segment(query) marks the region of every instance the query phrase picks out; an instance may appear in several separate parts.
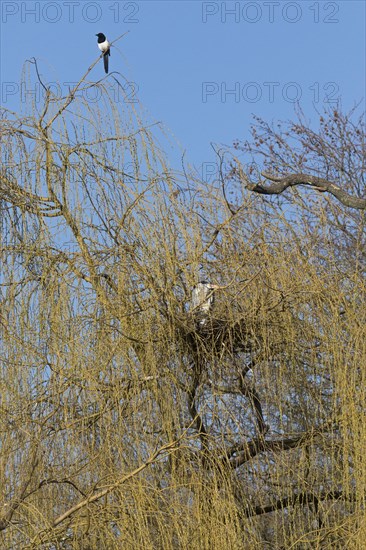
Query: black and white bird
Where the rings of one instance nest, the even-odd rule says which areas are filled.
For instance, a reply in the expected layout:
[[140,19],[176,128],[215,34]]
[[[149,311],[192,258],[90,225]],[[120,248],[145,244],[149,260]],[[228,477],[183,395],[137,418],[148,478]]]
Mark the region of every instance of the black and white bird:
[[110,44],[103,33],[99,33],[95,35],[98,37],[98,48],[102,51],[103,55],[105,73],[108,73],[109,60],[110,52]]
[[193,289],[192,292],[191,310],[199,316],[200,318],[199,324],[202,326],[205,325],[208,316],[214,304],[215,300],[215,290],[219,289],[220,285],[212,284],[204,280],[197,283]]

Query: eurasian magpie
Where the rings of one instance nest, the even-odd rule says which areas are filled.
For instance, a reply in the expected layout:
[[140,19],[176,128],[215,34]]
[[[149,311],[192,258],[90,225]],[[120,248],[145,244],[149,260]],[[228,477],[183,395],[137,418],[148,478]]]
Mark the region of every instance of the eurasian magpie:
[[110,52],[110,44],[103,33],[99,33],[95,35],[98,37],[98,48],[102,51],[103,55],[105,73],[108,73],[108,68]]

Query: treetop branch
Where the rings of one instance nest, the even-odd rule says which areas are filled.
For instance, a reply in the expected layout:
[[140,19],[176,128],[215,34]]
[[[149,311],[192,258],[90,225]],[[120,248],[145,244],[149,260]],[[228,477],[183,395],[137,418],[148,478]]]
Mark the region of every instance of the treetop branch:
[[268,173],[262,172],[262,176],[273,183],[269,185],[261,180],[259,183],[252,183],[241,171],[241,179],[244,183],[246,188],[257,193],[269,195],[280,194],[289,187],[300,185],[307,185],[311,186],[316,190],[320,192],[328,192],[338,199],[341,203],[350,208],[362,209],[366,209],[366,198],[353,197],[346,192],[333,182],[326,179],[311,175],[302,173],[292,174],[282,177],[278,177]]

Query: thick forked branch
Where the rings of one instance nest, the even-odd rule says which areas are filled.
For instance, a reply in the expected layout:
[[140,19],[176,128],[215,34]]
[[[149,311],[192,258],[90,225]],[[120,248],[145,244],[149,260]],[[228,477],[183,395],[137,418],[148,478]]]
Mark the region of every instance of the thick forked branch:
[[258,183],[251,183],[246,176],[240,171],[241,179],[247,189],[257,193],[269,195],[276,194],[280,194],[289,187],[300,185],[310,185],[316,190],[322,192],[328,192],[338,199],[341,203],[348,207],[362,210],[366,208],[366,198],[360,198],[351,196],[334,183],[326,179],[311,175],[300,173],[287,175],[283,177],[279,177],[266,173],[262,173],[262,176],[273,182],[270,186],[261,181]]
[[254,507],[247,508],[244,513],[248,517],[260,515],[287,508],[291,506],[300,505],[304,506],[308,504],[316,504],[321,501],[328,500],[348,500],[352,501],[355,500],[354,495],[345,496],[342,491],[324,491],[318,494],[306,493],[296,493],[293,495],[278,500],[273,504],[263,506],[259,505]]
[[236,469],[256,456],[262,453],[279,453],[304,446],[314,439],[319,434],[328,432],[332,424],[328,422],[316,430],[300,433],[299,435],[292,437],[285,437],[281,439],[265,440],[262,433],[257,437],[248,442],[234,445],[228,450],[224,459],[223,459],[232,469]]
[[258,392],[255,390],[254,386],[250,386],[247,382],[246,384],[242,379],[240,386],[240,390],[242,395],[249,398],[255,415],[257,425],[258,433],[263,436],[268,430],[268,428],[264,421],[262,408],[261,403]]
[[[266,441],[261,433],[260,436],[249,442],[246,442],[241,445],[234,445],[227,453],[225,460],[234,471],[236,469],[259,454],[265,452],[271,452],[276,453],[296,448],[304,444],[304,436],[302,436],[291,438],[284,438],[280,440],[272,440]],[[239,453],[235,456],[231,456],[235,453]]]

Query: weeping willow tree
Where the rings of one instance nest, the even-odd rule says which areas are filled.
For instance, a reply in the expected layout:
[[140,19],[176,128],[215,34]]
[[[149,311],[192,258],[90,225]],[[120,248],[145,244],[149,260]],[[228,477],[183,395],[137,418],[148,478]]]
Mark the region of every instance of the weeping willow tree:
[[[319,194],[322,181],[316,181],[310,195],[295,188],[273,199],[265,197],[263,183],[252,183],[236,158],[231,171],[209,186],[190,173],[177,174],[170,167],[159,143],[165,141],[161,127],[147,123],[138,105],[115,100],[115,89],[106,81],[89,83],[86,75],[66,97],[56,97],[45,87],[43,105],[29,102],[25,114],[3,111],[2,132],[4,139],[1,185],[1,274],[0,285],[1,369],[1,470],[0,528],[3,548],[165,548],[361,548],[366,535],[365,508],[366,471],[365,372],[366,360],[364,254],[363,172],[357,159],[365,143],[358,126],[345,126],[342,146],[350,175],[346,191],[362,202],[349,206],[340,202],[328,184],[343,187],[336,173],[321,174],[328,181],[327,194]],[[258,121],[262,143],[241,149],[244,155],[264,154],[264,168],[280,181],[289,174],[299,174],[301,151]],[[203,324],[189,305],[192,287],[201,277],[219,284],[214,307]],[[325,157],[326,136],[317,135],[325,150],[317,151],[308,170]],[[87,102],[85,90],[103,90],[99,101]]]

